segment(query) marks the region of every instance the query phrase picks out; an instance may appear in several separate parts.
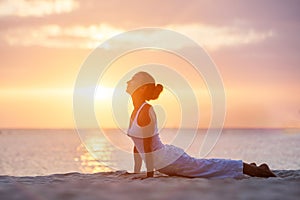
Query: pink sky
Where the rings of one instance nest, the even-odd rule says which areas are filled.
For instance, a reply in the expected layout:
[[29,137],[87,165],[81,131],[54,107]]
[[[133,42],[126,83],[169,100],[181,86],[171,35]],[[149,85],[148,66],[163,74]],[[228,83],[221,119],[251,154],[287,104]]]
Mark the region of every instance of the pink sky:
[[226,127],[300,127],[300,16],[299,12],[300,2],[296,0],[271,0],[237,1],[233,0],[223,1],[219,0],[207,1],[148,1],[99,1],[95,0],[85,1],[66,0],[58,1],[17,1],[2,0],[0,4],[0,109],[0,128],[70,128],[74,126],[72,111],[72,89],[82,63],[93,49],[107,39],[115,35],[129,30],[146,27],[157,27],[170,29],[186,35],[200,44],[202,44],[218,67],[223,78],[227,101]]

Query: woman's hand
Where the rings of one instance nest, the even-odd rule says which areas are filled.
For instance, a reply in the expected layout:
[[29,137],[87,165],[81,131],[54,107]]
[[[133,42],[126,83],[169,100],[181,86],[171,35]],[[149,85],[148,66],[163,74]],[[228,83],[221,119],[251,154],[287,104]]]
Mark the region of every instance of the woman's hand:
[[154,171],[150,171],[152,172],[147,172],[147,178],[152,177],[154,177]]
[[134,176],[130,179],[135,180],[142,180],[150,178],[154,178],[154,172],[147,172],[145,176],[145,173],[141,173],[137,174],[135,173],[131,174]]

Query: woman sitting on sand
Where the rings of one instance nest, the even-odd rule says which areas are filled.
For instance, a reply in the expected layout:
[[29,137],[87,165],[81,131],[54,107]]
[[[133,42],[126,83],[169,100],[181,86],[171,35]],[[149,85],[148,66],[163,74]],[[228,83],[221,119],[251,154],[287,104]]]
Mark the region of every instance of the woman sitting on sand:
[[276,177],[265,163],[257,167],[255,163],[248,164],[244,163],[240,160],[220,159],[199,159],[191,157],[180,148],[170,145],[163,144],[160,139],[157,129],[156,115],[151,105],[145,102],[150,100],[154,100],[158,98],[163,89],[163,86],[159,84],[156,85],[153,77],[149,74],[145,72],[137,72],[127,83],[127,88],[126,92],[130,94],[132,98],[134,109],[131,116],[130,126],[128,130],[128,136],[134,141],[134,171],[139,173],[143,159],[147,169],[147,177],[153,177],[154,169],[164,174],[175,176],[193,177],[216,178],[239,178],[246,174],[250,176],[263,177]]

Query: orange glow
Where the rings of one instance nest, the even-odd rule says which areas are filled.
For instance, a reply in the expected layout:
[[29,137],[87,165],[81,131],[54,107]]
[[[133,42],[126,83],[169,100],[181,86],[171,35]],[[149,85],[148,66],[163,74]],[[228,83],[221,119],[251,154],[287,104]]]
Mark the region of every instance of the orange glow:
[[[0,38],[0,128],[74,128],[72,100],[74,85],[82,64],[95,47],[116,34],[142,27],[155,27],[166,28],[184,34],[203,46],[218,67],[224,83],[227,101],[227,113],[225,127],[277,127],[300,128],[299,57],[299,45],[297,31],[299,20],[292,15],[293,9],[287,4],[278,4],[280,13],[290,13],[279,20],[276,12],[267,14],[259,13],[250,12],[244,2],[233,5],[227,2],[215,4],[202,1],[195,1],[188,6],[182,2],[163,3],[149,2],[142,5],[132,3],[128,8],[120,7],[112,1],[94,1],[90,3],[72,0],[56,1],[13,1],[5,0],[0,2],[0,19],[2,24]],[[205,81],[192,70],[187,62],[171,53],[154,50],[140,50],[123,56],[117,59],[104,74],[95,96],[95,114],[105,128],[116,127],[108,106],[115,88],[120,79],[135,67],[148,63],[158,63],[170,67],[189,81],[198,98],[201,117],[200,127],[205,128],[209,126],[212,105]],[[180,123],[180,104],[170,89],[166,88],[160,99],[151,103],[163,109],[158,113],[160,126],[175,127]],[[158,11],[149,18],[149,10]],[[175,47],[183,47],[182,44],[174,43]],[[226,13],[219,11],[224,8],[228,9]],[[158,79],[157,82],[164,83],[164,79]],[[128,113],[133,109],[129,103]],[[189,106],[189,112],[193,112],[193,108]],[[249,0],[248,4],[255,8]],[[267,5],[261,3],[260,8]],[[175,15],[179,10],[181,15]],[[175,88],[180,90],[180,84]],[[272,4],[275,12],[276,5]],[[163,9],[156,9],[159,5]],[[145,38],[153,36],[145,35]],[[287,25],[290,30],[286,31]]]

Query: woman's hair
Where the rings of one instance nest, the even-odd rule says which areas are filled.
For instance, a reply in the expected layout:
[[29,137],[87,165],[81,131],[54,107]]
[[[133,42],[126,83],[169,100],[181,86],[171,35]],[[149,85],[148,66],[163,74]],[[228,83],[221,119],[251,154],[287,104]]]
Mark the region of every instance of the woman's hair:
[[155,100],[159,97],[160,94],[163,90],[163,86],[161,84],[157,84],[154,89],[153,91],[152,98],[150,99]]
[[142,93],[144,99],[145,97],[145,100],[156,100],[159,96],[160,94],[163,90],[163,86],[160,84],[156,84],[154,79],[149,73],[142,71],[135,74],[132,79],[134,79],[134,88],[137,88],[133,91],[139,90],[138,89],[146,87],[146,90]]
[[163,90],[163,86],[160,84],[154,85],[156,84],[147,84],[146,86],[147,88],[144,94],[145,100],[156,100],[159,96],[160,94]]

